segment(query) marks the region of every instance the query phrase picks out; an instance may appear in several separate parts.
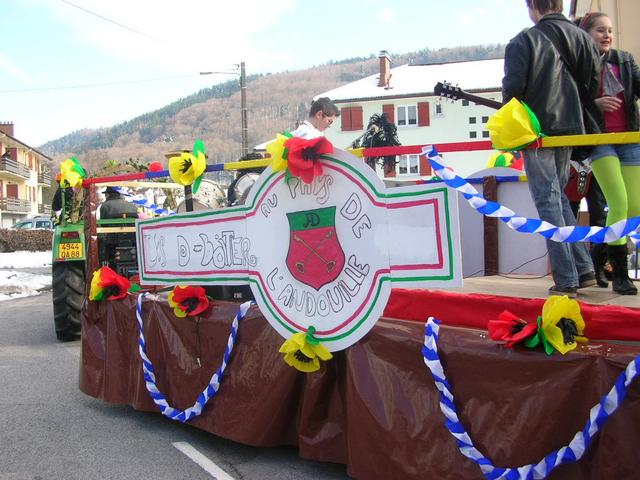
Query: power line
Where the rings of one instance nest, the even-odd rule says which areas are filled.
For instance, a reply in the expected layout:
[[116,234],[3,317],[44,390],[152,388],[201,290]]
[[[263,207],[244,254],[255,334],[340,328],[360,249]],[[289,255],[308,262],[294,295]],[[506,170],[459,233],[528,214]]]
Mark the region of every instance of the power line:
[[113,24],[125,29],[142,36],[148,38],[152,40],[158,40],[150,36],[145,33],[110,19],[71,2],[67,0],[61,0],[62,2],[74,7],[96,17]]
[[110,86],[131,84],[151,82],[188,78],[217,74],[228,74],[237,75],[237,72],[219,71],[208,71],[196,74],[192,74],[171,76],[145,79],[122,81],[106,82],[89,84],[71,85],[65,86],[45,87],[21,89],[0,90],[0,94],[7,93],[23,93],[49,91],[62,90],[69,90]]

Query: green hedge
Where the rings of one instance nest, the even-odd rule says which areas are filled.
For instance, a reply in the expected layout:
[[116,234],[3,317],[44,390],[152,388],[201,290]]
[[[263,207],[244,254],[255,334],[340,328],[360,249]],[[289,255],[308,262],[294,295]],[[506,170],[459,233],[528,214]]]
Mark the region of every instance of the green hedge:
[[24,230],[0,229],[0,252],[27,251],[47,251],[51,250],[53,230]]

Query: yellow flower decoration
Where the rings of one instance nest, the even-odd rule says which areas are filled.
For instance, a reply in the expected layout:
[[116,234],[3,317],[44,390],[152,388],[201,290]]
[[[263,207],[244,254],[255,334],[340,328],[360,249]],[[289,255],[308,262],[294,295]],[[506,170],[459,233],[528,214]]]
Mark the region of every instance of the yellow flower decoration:
[[60,184],[62,188],[73,187],[79,187],[82,185],[82,181],[86,176],[86,172],[75,157],[70,157],[60,164]]
[[284,354],[284,362],[302,372],[310,373],[319,370],[320,366],[320,360],[327,361],[332,358],[332,354],[314,336],[316,330],[312,325],[307,332],[302,332],[294,334],[287,340],[283,344],[279,350],[279,352]]
[[522,149],[535,141],[542,136],[539,122],[535,115],[526,104],[520,101],[514,97],[494,114],[490,118],[486,125],[486,127],[489,132],[494,149],[508,151]]
[[283,134],[277,134],[275,140],[266,145],[266,150],[269,154],[272,160],[271,167],[274,172],[285,170],[288,165],[287,157],[288,149],[285,148],[284,143],[292,136],[287,131]]
[[204,152],[198,151],[195,155],[190,152],[183,152],[179,155],[170,158],[169,163],[169,172],[173,181],[183,186],[192,185],[197,178],[201,176],[206,168],[206,158]]
[[578,342],[585,342],[589,340],[583,336],[585,325],[584,319],[582,318],[578,302],[565,296],[550,296],[543,305],[542,316],[541,329],[547,341],[557,350],[563,354],[576,348]]

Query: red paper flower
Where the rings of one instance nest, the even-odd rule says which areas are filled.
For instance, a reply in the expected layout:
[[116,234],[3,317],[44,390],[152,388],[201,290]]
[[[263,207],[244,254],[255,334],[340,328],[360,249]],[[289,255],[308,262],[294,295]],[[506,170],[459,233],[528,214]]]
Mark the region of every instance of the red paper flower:
[[300,177],[304,183],[310,184],[315,177],[322,174],[322,167],[320,163],[320,156],[326,154],[333,152],[333,145],[324,137],[319,137],[311,139],[305,139],[297,137],[292,137],[283,144],[288,150],[287,158],[289,171],[292,175]]
[[158,162],[153,162],[148,165],[149,171],[154,172],[161,171],[164,169],[162,163]]
[[107,266],[103,266],[93,274],[91,285],[89,299],[98,301],[106,298],[108,300],[116,300],[124,298],[131,287],[131,282],[127,279],[119,275]]
[[176,286],[168,297],[168,302],[170,306],[174,308],[174,312],[176,316],[183,318],[187,316],[195,316],[206,310],[209,305],[209,300],[203,287],[195,286],[197,287],[188,286],[184,287],[180,286]]
[[530,323],[513,315],[511,312],[503,311],[499,316],[498,320],[490,320],[488,323],[488,332],[492,340],[505,342],[504,347],[511,348],[516,344],[522,341],[535,333],[538,329],[537,323]]

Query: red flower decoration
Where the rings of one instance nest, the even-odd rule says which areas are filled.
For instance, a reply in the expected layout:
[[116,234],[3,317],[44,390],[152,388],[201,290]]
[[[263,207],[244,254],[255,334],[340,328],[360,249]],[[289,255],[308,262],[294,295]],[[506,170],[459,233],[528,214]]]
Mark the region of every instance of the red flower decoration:
[[538,328],[537,322],[531,323],[519,318],[507,311],[503,311],[499,316],[498,320],[490,320],[488,323],[488,332],[492,340],[505,342],[504,347],[511,348],[516,344],[537,332]]
[[170,294],[168,299],[169,303],[174,309],[175,314],[180,317],[191,316],[195,316],[206,310],[209,305],[209,300],[203,287],[195,286],[185,286],[187,287],[176,286]]
[[148,166],[149,170],[149,171],[154,172],[161,171],[164,169],[162,163],[158,162],[153,162]]
[[108,300],[116,300],[124,298],[131,287],[131,282],[127,279],[119,275],[107,266],[103,266],[99,270],[95,271],[92,279],[89,300],[102,300],[106,298]]
[[319,137],[311,139],[305,139],[297,137],[293,137],[285,141],[284,146],[288,149],[287,158],[289,172],[293,175],[301,178],[304,183],[310,184],[315,177],[322,174],[322,167],[319,160],[321,155],[327,154],[333,152],[333,145],[324,137]]

